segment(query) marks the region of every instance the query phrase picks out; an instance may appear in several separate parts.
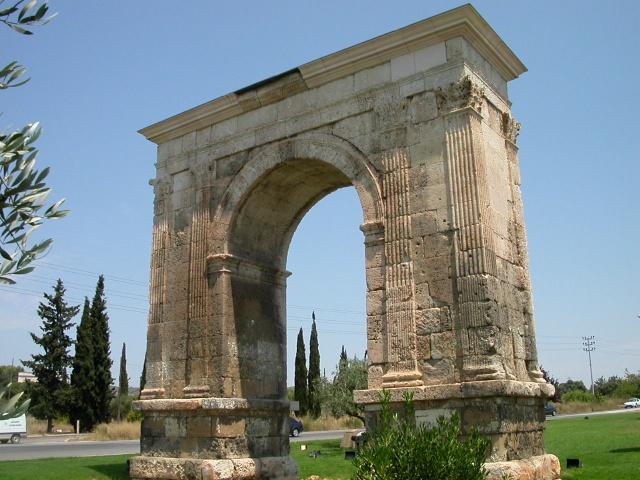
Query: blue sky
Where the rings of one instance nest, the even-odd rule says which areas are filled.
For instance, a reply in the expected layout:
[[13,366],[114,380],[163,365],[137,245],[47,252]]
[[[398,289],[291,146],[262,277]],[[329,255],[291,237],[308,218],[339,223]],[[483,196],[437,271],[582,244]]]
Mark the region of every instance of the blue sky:
[[[144,354],[153,193],[147,181],[154,176],[155,147],[135,131],[186,109],[311,60],[460,5],[449,1],[322,1],[221,2],[199,1],[78,2],[53,0],[50,5],[60,15],[30,38],[0,29],[0,62],[18,60],[28,67],[32,79],[26,87],[0,92],[0,129],[17,128],[30,121],[41,120],[45,132],[39,143],[41,164],[53,167],[50,179],[55,198],[66,196],[72,215],[43,228],[43,235],[55,237],[54,247],[38,270],[12,287],[0,286],[0,364],[27,358],[35,347],[27,334],[40,324],[35,313],[39,296],[60,276],[66,283],[70,298],[77,302],[93,294],[98,272],[105,273],[111,322],[113,358],[117,359],[123,340],[127,342],[129,374],[136,386]],[[594,377],[640,370],[640,254],[640,210],[639,206],[640,150],[638,39],[640,4],[635,1],[597,2],[528,2],[478,1],[473,4],[530,69],[509,85],[514,115],[523,125],[519,141],[540,361],[555,377],[588,379],[587,355],[580,349],[582,335],[595,335]],[[289,375],[292,379],[295,333],[303,325],[308,346],[311,309],[317,310],[322,367],[332,373],[342,345],[361,356],[365,348],[364,284],[361,212],[353,188],[331,194],[308,213],[294,236],[287,266],[294,274],[288,282]]]

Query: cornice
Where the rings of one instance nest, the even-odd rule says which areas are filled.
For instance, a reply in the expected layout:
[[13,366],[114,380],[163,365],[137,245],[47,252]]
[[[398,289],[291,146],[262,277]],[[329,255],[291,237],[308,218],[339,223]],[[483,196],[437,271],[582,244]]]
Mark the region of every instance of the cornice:
[[481,16],[473,6],[467,4],[318,59],[261,82],[226,95],[144,128],[138,132],[154,143],[159,144],[187,133],[272,103],[305,90],[319,86],[354,73],[386,62],[395,57],[459,36],[463,37],[491,63],[505,80],[513,80],[526,71],[526,67]]

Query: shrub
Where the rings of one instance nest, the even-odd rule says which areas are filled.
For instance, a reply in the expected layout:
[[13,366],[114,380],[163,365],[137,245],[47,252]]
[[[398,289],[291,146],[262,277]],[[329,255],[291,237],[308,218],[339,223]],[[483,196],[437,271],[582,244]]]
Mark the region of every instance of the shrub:
[[110,402],[110,414],[112,419],[118,420],[126,418],[131,409],[133,398],[127,395],[123,395],[112,398]]
[[488,439],[481,437],[475,429],[462,441],[458,415],[454,414],[449,420],[440,416],[436,426],[415,425],[412,395],[405,395],[405,411],[402,419],[391,413],[389,402],[390,393],[384,390],[381,395],[381,409],[378,424],[369,437],[355,460],[356,472],[353,480],[481,480],[486,478],[487,473],[483,466],[490,443]]
[[584,391],[578,390],[572,390],[562,395],[562,403],[573,402],[578,402],[591,403],[596,401],[596,397],[592,393]]
[[128,413],[126,417],[126,421],[132,423],[137,422],[141,422],[143,419],[143,415],[141,411],[131,409]]

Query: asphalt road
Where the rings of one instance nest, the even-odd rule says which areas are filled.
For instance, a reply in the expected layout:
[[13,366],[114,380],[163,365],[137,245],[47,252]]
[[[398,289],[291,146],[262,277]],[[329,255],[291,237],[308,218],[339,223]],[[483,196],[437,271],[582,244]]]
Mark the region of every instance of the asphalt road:
[[0,461],[5,460],[16,460],[61,457],[75,457],[134,454],[139,452],[139,440],[111,441],[75,441],[67,442],[55,441],[45,442],[37,441],[35,442],[28,438],[23,440],[20,444],[4,444],[0,445]]
[[[80,457],[129,454],[130,455],[139,453],[139,440],[113,441],[77,441],[74,436],[48,436],[46,437],[33,437],[25,439],[19,444],[0,444],[0,461],[61,457]],[[294,442],[342,438],[344,431],[323,431],[321,432],[303,432],[299,437],[290,439]]]

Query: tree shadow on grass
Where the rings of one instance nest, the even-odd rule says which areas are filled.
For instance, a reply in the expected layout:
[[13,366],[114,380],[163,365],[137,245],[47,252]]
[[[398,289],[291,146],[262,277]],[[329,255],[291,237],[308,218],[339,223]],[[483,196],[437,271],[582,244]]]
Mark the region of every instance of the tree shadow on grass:
[[86,468],[93,470],[96,472],[101,474],[110,479],[115,480],[129,480],[128,469],[128,461],[124,461],[120,463],[106,463],[91,465],[87,465]]
[[640,451],[640,447],[631,447],[627,448],[623,448],[613,449],[608,452],[612,453],[639,453]]

